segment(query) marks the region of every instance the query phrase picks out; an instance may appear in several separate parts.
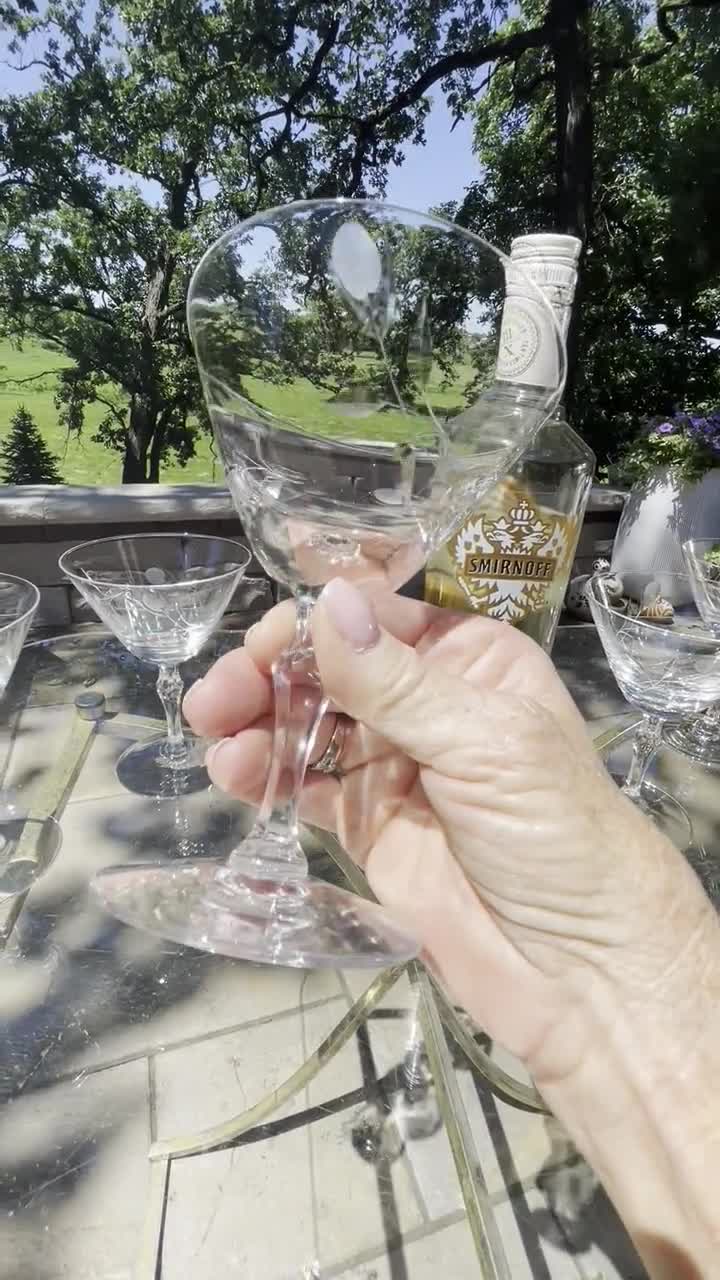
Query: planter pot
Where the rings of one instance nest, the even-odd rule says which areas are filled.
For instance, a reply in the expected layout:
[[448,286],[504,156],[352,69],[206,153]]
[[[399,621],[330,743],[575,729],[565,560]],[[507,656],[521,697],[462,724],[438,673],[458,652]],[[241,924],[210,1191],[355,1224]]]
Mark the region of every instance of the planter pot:
[[665,581],[662,576],[685,572],[680,543],[690,537],[720,537],[720,467],[705,474],[701,481],[690,485],[679,481],[671,469],[658,469],[632,490],[626,501],[613,548],[612,567],[622,578],[625,591],[632,599],[641,600],[643,591],[650,581],[657,582],[663,595],[675,606],[689,603],[692,594],[680,591],[670,576]]

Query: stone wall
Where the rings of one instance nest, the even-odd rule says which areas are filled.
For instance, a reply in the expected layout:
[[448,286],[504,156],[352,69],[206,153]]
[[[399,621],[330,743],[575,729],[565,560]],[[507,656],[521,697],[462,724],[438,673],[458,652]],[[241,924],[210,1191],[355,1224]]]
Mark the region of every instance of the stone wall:
[[[0,486],[0,570],[27,578],[40,586],[42,598],[37,617],[38,625],[58,627],[91,620],[94,615],[58,571],[58,558],[64,551],[84,541],[125,533],[186,531],[242,539],[242,527],[226,488],[197,485],[137,485],[117,487],[60,486]],[[588,572],[593,559],[604,552],[613,539],[625,497],[618,492],[595,487],[590,500],[577,555],[576,572]],[[275,590],[255,560],[230,605],[231,610],[258,616],[272,604]]]

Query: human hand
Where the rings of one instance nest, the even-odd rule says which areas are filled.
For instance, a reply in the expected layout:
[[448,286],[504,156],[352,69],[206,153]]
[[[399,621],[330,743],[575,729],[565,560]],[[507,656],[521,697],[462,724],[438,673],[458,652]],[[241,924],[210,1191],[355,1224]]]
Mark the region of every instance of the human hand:
[[[313,613],[313,638],[326,694],[354,721],[343,751],[341,779],[308,772],[301,812],[306,820],[336,831],[346,850],[364,867],[375,894],[418,939],[443,982],[491,1035],[530,1064],[537,1077],[572,1069],[562,1056],[583,1053],[582,1037],[566,1035],[584,984],[642,946],[654,915],[645,909],[653,895],[661,896],[667,862],[684,879],[679,857],[619,793],[598,760],[580,716],[546,655],[520,632],[489,620],[452,614],[394,596],[377,596],[372,607],[356,589],[339,580],[327,587]],[[273,697],[270,667],[292,637],[295,610],[289,603],[272,610],[248,635],[244,649],[225,656],[186,698],[186,714],[197,732],[226,739],[210,751],[208,765],[213,782],[252,804],[260,801],[270,755]],[[319,759],[333,726],[330,716],[311,758]]]

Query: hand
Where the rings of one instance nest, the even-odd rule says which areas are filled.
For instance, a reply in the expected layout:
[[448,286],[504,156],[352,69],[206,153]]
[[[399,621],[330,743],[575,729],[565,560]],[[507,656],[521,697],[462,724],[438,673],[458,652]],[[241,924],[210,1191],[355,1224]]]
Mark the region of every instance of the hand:
[[[302,816],[337,833],[345,848],[364,868],[377,896],[422,943],[427,957],[453,995],[490,1033],[529,1064],[538,1079],[570,1070],[585,1048],[580,1034],[567,1034],[586,984],[644,946],[661,908],[649,911],[650,899],[662,897],[667,863],[684,884],[693,882],[681,859],[619,793],[598,760],[581,717],[545,654],[520,632],[489,620],[451,614],[393,596],[378,596],[371,605],[353,586],[338,580],[327,587],[313,613],[314,646],[325,689],[336,706],[357,721],[346,739],[341,780],[308,772]],[[186,699],[186,713],[196,732],[226,739],[210,750],[208,765],[214,783],[253,804],[259,803],[268,767],[272,727],[272,663],[292,637],[295,610],[289,603],[272,610],[248,635],[244,649],[223,657]],[[322,754],[334,721],[329,716],[312,758]]]

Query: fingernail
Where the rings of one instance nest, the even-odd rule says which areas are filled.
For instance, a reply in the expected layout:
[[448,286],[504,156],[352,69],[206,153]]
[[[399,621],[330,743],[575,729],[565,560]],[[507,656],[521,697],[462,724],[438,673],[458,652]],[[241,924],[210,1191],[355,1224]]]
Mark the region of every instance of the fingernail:
[[336,577],[326,585],[320,597],[336,630],[355,652],[363,653],[373,648],[380,639],[380,631],[370,602],[360,591],[347,581]]
[[217,757],[222,748],[232,741],[228,736],[211,744],[207,750],[205,756],[205,768],[210,769],[211,765],[216,762]]
[[205,677],[201,677],[193,683],[183,696],[183,707],[185,708],[194,701],[195,693],[203,683]]
[[254,632],[256,632],[259,626],[259,622],[256,622],[249,627],[246,631],[244,635],[243,644],[246,645]]

